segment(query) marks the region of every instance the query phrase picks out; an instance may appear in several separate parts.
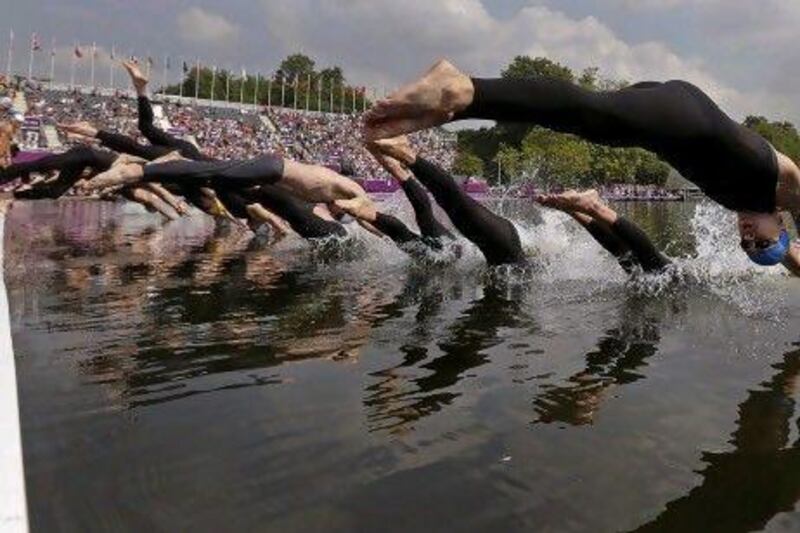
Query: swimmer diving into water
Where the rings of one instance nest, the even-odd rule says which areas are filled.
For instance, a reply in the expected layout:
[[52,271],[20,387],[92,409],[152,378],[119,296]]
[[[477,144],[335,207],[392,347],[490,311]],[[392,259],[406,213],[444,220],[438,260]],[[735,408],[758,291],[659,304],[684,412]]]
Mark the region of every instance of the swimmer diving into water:
[[742,247],[753,262],[765,266],[782,264],[795,274],[800,276],[800,244],[791,242],[779,210],[789,210],[796,218],[800,208],[800,168],[789,158],[776,150],[758,134],[734,122],[701,89],[682,81],[640,83],[618,91],[592,92],[565,81],[548,78],[514,79],[472,79],[446,61],[439,61],[420,79],[375,105],[365,118],[366,137],[371,140],[384,139],[462,119],[482,119],[533,123],[556,131],[575,134],[592,142],[613,146],[640,147],[656,153],[704,191],[710,198],[738,214]]
[[630,274],[639,268],[646,273],[661,273],[672,263],[667,257],[660,252],[644,232],[632,222],[616,213],[611,207],[604,203],[596,191],[590,190],[584,192],[570,191],[560,194],[536,196],[536,200],[542,205],[565,212],[578,222],[601,246],[614,256],[625,271]]
[[[517,230],[510,221],[494,213],[471,197],[456,183],[455,179],[435,164],[417,155],[405,136],[392,139],[376,141],[369,145],[369,149],[381,164],[399,181],[409,180],[413,174],[430,192],[437,203],[446,213],[455,227],[481,250],[489,265],[525,264],[526,260]],[[354,216],[370,220],[375,214],[354,209],[346,202],[337,203]],[[438,231],[437,239],[448,238],[449,234]]]

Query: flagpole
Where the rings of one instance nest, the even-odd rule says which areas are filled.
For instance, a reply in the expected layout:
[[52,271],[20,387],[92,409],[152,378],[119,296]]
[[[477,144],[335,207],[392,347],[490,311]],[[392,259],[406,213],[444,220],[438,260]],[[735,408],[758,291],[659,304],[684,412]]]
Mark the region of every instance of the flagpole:
[[346,114],[346,87],[344,83],[342,83],[341,90],[341,112],[342,114]]
[[330,98],[329,111],[328,109],[329,114],[334,112],[334,93],[335,89],[334,84],[334,80],[332,77],[331,82],[329,94]]
[[164,54],[164,62],[163,64],[162,75],[161,94],[162,100],[166,98],[167,76],[167,70],[168,56]]
[[244,101],[244,90],[247,77],[246,76],[246,72],[243,66],[242,71],[242,80],[240,84],[240,107],[243,107]]
[[271,110],[272,104],[272,99],[271,95],[272,91],[272,80],[271,78],[267,80],[268,88],[268,102],[267,106],[269,110]]
[[115,46],[116,45],[112,44],[110,59],[109,74],[110,88],[112,92],[115,91],[115,85],[114,81],[115,75]]
[[226,70],[226,102],[230,103],[230,71]]
[[11,78],[13,52],[14,34],[13,29],[11,29],[9,35],[9,45],[7,55],[6,77],[9,79]]
[[195,104],[197,104],[199,99],[200,74],[200,62],[199,58],[197,58],[196,63],[196,68],[195,91]]
[[181,57],[180,78],[180,82],[179,84],[180,88],[179,92],[179,96],[182,101],[184,92],[184,84],[186,72],[186,66],[185,61]]
[[78,45],[76,44],[72,54],[71,72],[70,79],[70,90],[74,90],[75,86],[75,76],[77,57],[76,52],[78,49]]
[[318,91],[317,106],[317,111],[320,112],[322,111],[321,107],[322,101],[322,86],[324,81],[324,77],[320,77],[318,81],[317,87]]
[[356,112],[356,99],[357,93],[356,88],[352,88],[352,113],[355,114]]
[[55,53],[56,41],[54,36],[51,41],[51,54],[50,73],[49,77],[50,81],[49,84],[51,90],[54,84],[55,68],[55,59],[56,51]]
[[281,108],[285,107],[285,78],[282,74],[281,79]]
[[37,38],[35,32],[31,37],[29,57],[28,74],[28,80],[32,82],[33,73],[34,53],[34,49],[36,45],[35,42]]
[[254,96],[253,103],[254,107],[257,107],[258,105],[259,83],[260,79],[260,73],[257,73],[255,84]]
[[211,92],[210,96],[212,103],[215,99],[215,90],[216,74],[216,70],[217,68],[215,64],[212,68]]
[[96,47],[96,43],[93,42],[92,46],[91,69],[91,85],[94,91],[95,88],[96,90],[95,77],[95,65]]
[[306,97],[306,112],[310,112],[310,103],[311,81],[311,74],[308,74],[307,78]]
[[299,78],[297,74],[295,77],[293,92],[293,108],[296,112],[297,108],[297,94],[299,82]]

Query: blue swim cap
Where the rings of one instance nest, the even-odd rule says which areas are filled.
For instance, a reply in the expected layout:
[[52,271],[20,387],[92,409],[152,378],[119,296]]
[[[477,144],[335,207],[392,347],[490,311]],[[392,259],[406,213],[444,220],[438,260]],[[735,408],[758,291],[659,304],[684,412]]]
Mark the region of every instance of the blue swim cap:
[[780,264],[785,258],[789,252],[791,247],[791,240],[788,233],[784,228],[777,242],[768,248],[748,253],[749,258],[755,263],[762,266],[774,266]]

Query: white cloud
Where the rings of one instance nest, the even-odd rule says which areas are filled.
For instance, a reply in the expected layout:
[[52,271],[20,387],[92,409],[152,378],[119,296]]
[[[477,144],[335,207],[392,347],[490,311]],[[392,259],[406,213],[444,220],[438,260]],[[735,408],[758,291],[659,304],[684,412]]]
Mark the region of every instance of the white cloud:
[[[512,18],[498,19],[491,16],[480,0],[411,0],[400,2],[393,0],[296,0],[289,6],[281,0],[262,0],[267,12],[266,22],[268,34],[287,50],[299,50],[332,63],[346,63],[348,72],[356,72],[356,82],[396,84],[417,74],[438,57],[448,57],[472,74],[489,76],[497,75],[504,64],[518,54],[543,55],[566,64],[575,70],[597,65],[607,76],[633,81],[648,80],[685,79],[699,85],[737,116],[756,111],[761,98],[743,94],[714,77],[699,58],[682,57],[660,42],[627,43],[595,17],[571,18],[562,12],[542,6],[524,7]],[[682,0],[655,0],[663,2],[678,2]]]
[[222,45],[229,44],[237,38],[240,30],[236,25],[221,15],[198,7],[194,7],[178,13],[177,24],[181,38],[190,43],[214,45]]

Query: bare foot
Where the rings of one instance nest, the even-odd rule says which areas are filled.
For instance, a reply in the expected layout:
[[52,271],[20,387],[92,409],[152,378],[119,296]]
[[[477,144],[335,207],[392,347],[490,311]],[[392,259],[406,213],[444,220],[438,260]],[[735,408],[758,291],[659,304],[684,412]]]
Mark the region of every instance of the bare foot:
[[67,123],[60,123],[56,126],[63,131],[69,134],[86,137],[93,138],[98,134],[98,129],[93,126],[88,122],[82,121],[83,122]]
[[337,200],[333,203],[335,207],[356,218],[368,222],[374,222],[377,217],[377,210],[373,202],[367,196],[360,196],[355,198],[344,200]]
[[176,151],[170,152],[165,155],[154,160],[146,163],[148,165],[152,165],[164,163],[174,161],[186,160],[185,156],[184,158],[176,149]]
[[570,213],[577,212],[591,215],[597,210],[598,206],[604,205],[599,195],[595,189],[582,192],[571,190],[560,194],[540,195],[535,198],[537,202],[544,206]]
[[136,90],[137,94],[141,95],[145,93],[147,86],[149,80],[144,75],[139,68],[138,64],[132,61],[122,61],[122,65],[127,71]]
[[138,164],[113,165],[108,171],[99,174],[85,183],[82,189],[89,192],[100,191],[105,189],[118,188],[122,186],[134,184],[140,182],[145,174],[142,165]]
[[471,103],[474,96],[474,88],[470,79],[449,62],[441,60],[436,63],[417,81],[405,86],[377,104],[365,116],[365,135],[368,140],[384,139],[440,125],[450,121],[456,113],[462,111]]
[[[382,164],[384,163],[379,156],[387,156],[394,159],[403,165],[410,166],[416,161],[416,153],[406,135],[393,138],[373,141],[367,144],[368,150],[375,155]],[[391,172],[390,168],[386,169]]]

